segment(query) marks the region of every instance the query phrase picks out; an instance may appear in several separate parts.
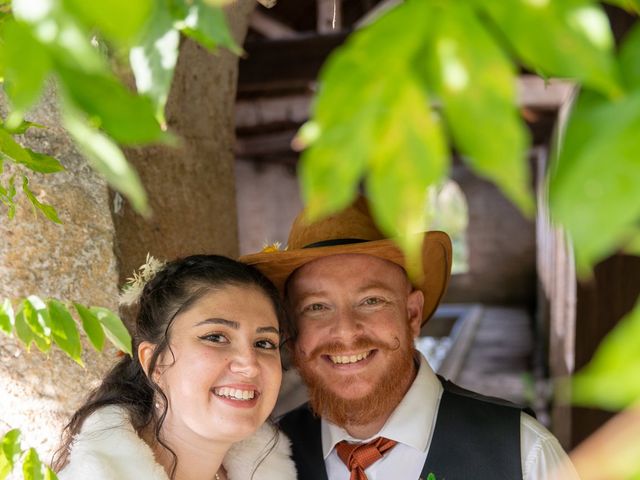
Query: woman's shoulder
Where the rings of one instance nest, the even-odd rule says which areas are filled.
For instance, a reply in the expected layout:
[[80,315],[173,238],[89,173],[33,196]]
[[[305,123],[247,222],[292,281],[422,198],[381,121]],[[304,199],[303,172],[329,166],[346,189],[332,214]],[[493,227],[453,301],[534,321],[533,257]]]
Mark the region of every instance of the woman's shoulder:
[[68,463],[58,476],[62,480],[77,480],[89,478],[96,480],[119,480],[125,478],[134,478],[142,480],[167,480],[164,469],[156,463],[151,450],[145,442],[138,436],[131,423],[127,411],[121,407],[109,406],[97,410],[86,419],[80,431],[73,439]]
[[223,463],[230,480],[246,480],[252,478],[264,480],[293,480],[297,479],[295,466],[291,456],[290,442],[287,436],[271,424],[265,423],[254,435],[241,442],[234,444],[225,457]]

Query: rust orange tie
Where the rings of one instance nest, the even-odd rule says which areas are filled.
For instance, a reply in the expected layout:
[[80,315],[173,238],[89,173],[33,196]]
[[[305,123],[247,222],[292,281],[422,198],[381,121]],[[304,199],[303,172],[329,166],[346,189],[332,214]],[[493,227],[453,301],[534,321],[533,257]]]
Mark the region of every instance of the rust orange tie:
[[339,442],[336,446],[337,453],[340,458],[350,470],[350,480],[368,480],[364,470],[376,461],[383,457],[384,453],[394,447],[397,442],[383,437],[378,437],[370,442],[363,444],[351,444],[344,441]]

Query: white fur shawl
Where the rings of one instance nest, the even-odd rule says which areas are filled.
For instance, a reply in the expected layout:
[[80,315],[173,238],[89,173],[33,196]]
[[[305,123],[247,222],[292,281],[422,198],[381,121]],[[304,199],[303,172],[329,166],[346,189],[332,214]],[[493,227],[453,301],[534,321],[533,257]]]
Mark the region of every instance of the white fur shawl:
[[[126,411],[119,407],[111,406],[98,410],[85,420],[80,433],[75,436],[72,446],[68,464],[58,476],[62,480],[169,480],[164,469],[156,463],[151,449],[136,433],[128,418]],[[236,444],[230,449],[223,462],[230,480],[250,480],[256,464],[271,446],[274,430],[272,426],[265,424],[251,438]],[[290,443],[284,433],[280,432],[277,444],[256,470],[253,480],[296,480],[296,473],[293,462],[290,458]]]

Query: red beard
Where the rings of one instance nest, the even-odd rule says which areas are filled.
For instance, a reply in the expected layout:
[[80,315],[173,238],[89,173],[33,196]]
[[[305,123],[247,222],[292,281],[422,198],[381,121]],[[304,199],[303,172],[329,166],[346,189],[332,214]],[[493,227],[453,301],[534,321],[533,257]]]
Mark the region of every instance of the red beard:
[[[415,376],[413,339],[411,332],[407,325],[404,342],[397,338],[389,345],[366,337],[359,337],[349,346],[336,342],[321,344],[308,355],[294,347],[294,362],[308,388],[310,405],[315,413],[337,425],[344,428],[350,425],[365,425],[389,415],[401,401]],[[340,354],[346,351],[372,350],[389,351],[391,360],[382,376],[369,394],[357,399],[342,398],[337,392],[348,389],[353,378],[345,377],[341,385],[332,383],[330,388],[326,381],[308,365],[322,355]]]

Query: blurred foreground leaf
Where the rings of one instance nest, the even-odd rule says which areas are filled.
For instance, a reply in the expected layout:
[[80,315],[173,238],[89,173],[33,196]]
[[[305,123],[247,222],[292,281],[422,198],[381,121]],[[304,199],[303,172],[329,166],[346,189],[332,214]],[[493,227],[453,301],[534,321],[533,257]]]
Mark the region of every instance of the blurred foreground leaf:
[[116,314],[105,308],[101,307],[91,307],[90,310],[96,317],[103,327],[106,335],[114,345],[122,351],[132,356],[132,347],[130,334],[120,319]]
[[579,405],[594,406],[612,410],[619,410],[640,402],[640,302],[631,313],[625,317],[607,337],[603,340],[590,363],[574,377],[572,388],[574,402]]

